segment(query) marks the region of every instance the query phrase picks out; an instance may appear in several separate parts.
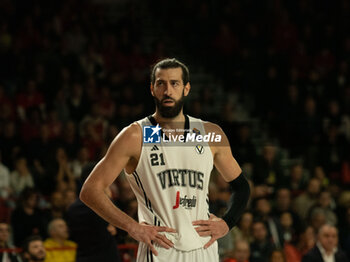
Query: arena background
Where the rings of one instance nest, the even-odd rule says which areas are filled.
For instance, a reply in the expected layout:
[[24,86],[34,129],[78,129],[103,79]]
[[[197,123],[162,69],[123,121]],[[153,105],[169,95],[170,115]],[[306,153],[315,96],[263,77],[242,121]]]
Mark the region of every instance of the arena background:
[[[200,1],[193,0],[159,1],[96,0],[92,1],[18,1],[2,0],[0,4],[0,156],[1,221],[11,224],[14,233],[18,222],[11,215],[19,208],[23,189],[17,184],[23,175],[29,187],[34,187],[39,196],[37,205],[40,215],[57,212],[63,216],[65,209],[77,196],[81,169],[86,163],[99,160],[114,137],[124,126],[153,112],[154,103],[149,92],[149,67],[161,58],[175,57],[189,65],[192,89],[185,106],[185,113],[220,124],[229,138],[234,156],[242,167],[252,186],[252,197],[248,210],[255,219],[265,221],[268,230],[269,252],[276,247],[287,253],[290,245],[298,247],[305,241],[305,228],[311,227],[316,231],[324,222],[335,224],[339,229],[340,246],[350,254],[350,86],[349,82],[350,36],[350,1],[302,0],[295,1],[269,0],[254,1],[250,0]],[[211,187],[210,206],[214,214],[221,216],[230,195],[227,186],[214,171]],[[130,215],[136,217],[135,199],[122,175],[113,186],[113,199]],[[220,242],[220,253],[223,258],[231,257],[238,229]],[[256,251],[251,230],[252,220],[239,233],[245,233],[250,246],[251,261],[256,261],[251,255]],[[117,237],[120,244],[134,242],[123,232],[118,230]],[[39,232],[45,239],[47,221],[42,221]],[[279,199],[277,193],[279,188],[287,188],[284,193],[288,200]],[[12,242],[17,246],[22,245],[12,233]],[[292,222],[282,221],[285,212]],[[54,194],[59,199],[53,204]]]

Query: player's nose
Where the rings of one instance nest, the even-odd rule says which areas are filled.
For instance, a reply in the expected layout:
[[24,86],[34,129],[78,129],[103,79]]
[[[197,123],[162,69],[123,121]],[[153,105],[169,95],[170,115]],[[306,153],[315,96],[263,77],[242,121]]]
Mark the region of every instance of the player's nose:
[[171,96],[172,92],[171,86],[170,83],[166,83],[165,86],[164,91],[164,95]]

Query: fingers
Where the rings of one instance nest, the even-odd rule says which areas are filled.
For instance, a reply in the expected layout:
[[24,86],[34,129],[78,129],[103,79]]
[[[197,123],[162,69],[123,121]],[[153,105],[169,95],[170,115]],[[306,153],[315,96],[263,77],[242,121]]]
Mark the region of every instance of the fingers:
[[195,230],[198,232],[206,231],[210,231],[210,227],[208,226],[198,226],[200,227],[196,227]]
[[196,232],[200,235],[198,236],[210,236],[213,234],[209,231],[204,231],[206,232]]
[[152,253],[156,256],[158,256],[158,253],[151,242],[149,242],[148,245]]
[[167,227],[161,226],[157,227],[153,227],[159,232],[169,232],[176,233],[177,231],[175,229]]
[[216,241],[216,238],[212,237],[208,243],[204,246],[204,249],[206,249]]
[[156,237],[155,241],[161,246],[167,249],[172,248],[174,244],[168,239],[165,236],[158,234]]
[[209,225],[210,223],[210,221],[208,220],[195,220],[197,221],[193,221],[192,224],[195,225]]

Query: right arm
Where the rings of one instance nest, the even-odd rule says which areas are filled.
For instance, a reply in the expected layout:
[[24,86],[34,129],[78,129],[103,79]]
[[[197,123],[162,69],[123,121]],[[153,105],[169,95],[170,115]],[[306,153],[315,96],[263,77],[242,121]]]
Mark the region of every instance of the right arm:
[[108,149],[106,154],[95,167],[83,185],[80,195],[80,199],[95,212],[109,223],[129,233],[132,237],[138,241],[144,242],[148,244],[154,254],[157,254],[152,244],[153,241],[166,248],[174,246],[169,240],[159,233],[163,231],[174,232],[174,230],[166,227],[158,227],[140,224],[117,207],[112,202],[106,194],[105,189],[111,185],[121,172],[124,167],[130,170],[135,168],[140,155],[142,143],[142,135],[140,126],[137,124],[133,124],[128,127],[123,129],[113,141]]

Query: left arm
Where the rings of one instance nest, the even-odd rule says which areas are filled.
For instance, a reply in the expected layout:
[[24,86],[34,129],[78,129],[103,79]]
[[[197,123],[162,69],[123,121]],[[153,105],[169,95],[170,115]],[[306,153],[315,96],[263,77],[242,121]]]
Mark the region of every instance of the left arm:
[[235,226],[238,220],[244,211],[249,199],[250,193],[250,188],[248,182],[243,175],[242,171],[237,162],[232,155],[228,140],[225,134],[220,127],[211,123],[207,123],[205,127],[206,127],[207,132],[214,132],[221,135],[221,142],[214,144],[214,141],[210,146],[213,154],[215,167],[223,177],[225,181],[229,183],[232,193],[229,203],[228,209],[222,219],[212,215],[210,216],[209,220],[202,220],[194,221],[193,225],[197,225],[196,230],[200,236],[211,236],[210,241],[203,248],[207,248],[218,239],[226,235],[233,226]]

